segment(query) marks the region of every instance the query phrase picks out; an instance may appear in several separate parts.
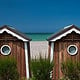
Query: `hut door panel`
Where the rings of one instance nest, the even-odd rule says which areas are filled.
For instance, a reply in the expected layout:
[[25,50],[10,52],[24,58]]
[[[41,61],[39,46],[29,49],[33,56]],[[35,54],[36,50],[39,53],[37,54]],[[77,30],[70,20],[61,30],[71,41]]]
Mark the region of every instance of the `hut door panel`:
[[[58,62],[59,62],[59,78],[61,78],[63,76],[62,70],[61,70],[61,63],[67,61],[67,60],[72,60],[72,61],[80,61],[80,42],[60,42],[58,46],[59,46],[59,52],[58,52],[58,55],[59,57],[58,58],[59,58],[59,61]],[[78,52],[77,52],[78,53],[72,56],[72,55],[69,54],[67,51],[68,46],[73,44],[77,46],[78,49]],[[57,53],[56,53],[57,54]],[[58,59],[57,60],[58,60]],[[55,60],[56,61],[56,60]],[[56,62],[57,63],[57,62]],[[58,69],[57,70],[58,70]]]

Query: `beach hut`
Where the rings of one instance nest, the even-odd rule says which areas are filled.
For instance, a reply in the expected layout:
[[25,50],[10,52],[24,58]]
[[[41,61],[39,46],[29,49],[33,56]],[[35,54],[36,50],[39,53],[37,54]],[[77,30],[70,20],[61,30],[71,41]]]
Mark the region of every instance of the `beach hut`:
[[58,80],[63,77],[64,73],[63,75],[61,68],[61,63],[65,61],[70,59],[74,61],[80,61],[80,28],[79,28],[74,25],[70,25],[66,27],[64,27],[64,29],[48,38],[49,39],[47,39],[49,43],[48,47],[49,45],[49,56],[51,61],[54,61],[53,75],[53,79],[51,80]]
[[0,27],[0,59],[2,57],[3,58],[7,57],[5,56],[14,57],[16,59],[17,63],[18,73],[19,71],[20,77],[26,77],[28,79],[30,76],[30,40],[32,40],[27,37],[22,33],[7,25],[3,25],[5,26]]

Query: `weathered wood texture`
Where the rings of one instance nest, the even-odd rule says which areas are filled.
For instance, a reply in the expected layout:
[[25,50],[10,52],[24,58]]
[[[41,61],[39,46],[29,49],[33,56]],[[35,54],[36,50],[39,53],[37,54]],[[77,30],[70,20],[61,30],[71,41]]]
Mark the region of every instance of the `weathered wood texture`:
[[[17,63],[18,73],[19,71],[20,77],[26,77],[26,72],[25,61],[25,57],[24,46],[24,42],[19,40],[11,35],[6,33],[5,31],[3,34],[0,34],[0,49],[2,45],[9,45],[11,48],[11,52],[8,56],[10,57],[14,57],[16,59]],[[0,58],[3,58],[8,57],[3,55],[2,55],[0,51]]]
[[[54,41],[54,63],[55,65],[53,71],[53,80],[59,80],[63,75],[61,69],[61,64],[62,62],[70,59],[74,61],[80,61],[80,35],[74,32],[72,32],[72,33],[67,35],[61,39],[56,41],[55,43]],[[78,47],[78,51],[76,55],[71,56],[67,51],[67,49],[69,45],[76,45]]]

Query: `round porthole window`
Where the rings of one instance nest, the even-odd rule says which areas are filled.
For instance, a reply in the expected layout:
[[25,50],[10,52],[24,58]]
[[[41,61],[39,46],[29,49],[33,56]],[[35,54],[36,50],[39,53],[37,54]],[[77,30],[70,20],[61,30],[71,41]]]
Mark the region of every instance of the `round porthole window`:
[[1,54],[5,55],[9,55],[11,51],[11,50],[10,46],[6,45],[3,45],[1,48]]
[[77,53],[78,49],[76,45],[72,45],[68,46],[67,50],[70,55],[75,55]]

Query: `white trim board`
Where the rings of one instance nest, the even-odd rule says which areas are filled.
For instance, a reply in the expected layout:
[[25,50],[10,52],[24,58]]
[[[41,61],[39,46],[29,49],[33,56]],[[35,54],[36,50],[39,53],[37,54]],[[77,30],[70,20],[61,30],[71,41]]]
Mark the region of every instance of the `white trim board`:
[[26,78],[29,79],[29,69],[28,56],[28,49],[27,44],[28,43],[24,42],[25,52],[25,56],[26,68]]
[[5,28],[1,30],[0,29],[0,34],[1,34],[5,31],[13,36],[14,36],[23,41],[29,41],[27,40],[13,32]]
[[54,50],[53,52],[54,48],[54,44],[55,43],[51,42],[51,46],[50,57],[50,62],[54,61],[53,60],[53,56]]
[[64,33],[55,38],[49,41],[55,41],[62,38],[63,37],[70,33],[74,31],[75,32],[79,34],[80,34],[80,31],[74,28],[71,29]]

